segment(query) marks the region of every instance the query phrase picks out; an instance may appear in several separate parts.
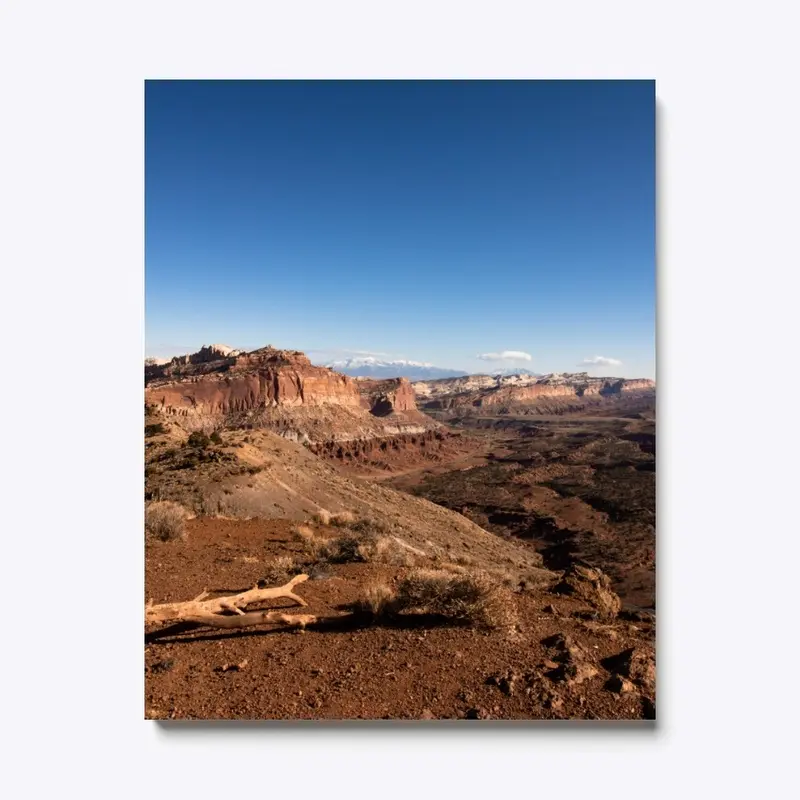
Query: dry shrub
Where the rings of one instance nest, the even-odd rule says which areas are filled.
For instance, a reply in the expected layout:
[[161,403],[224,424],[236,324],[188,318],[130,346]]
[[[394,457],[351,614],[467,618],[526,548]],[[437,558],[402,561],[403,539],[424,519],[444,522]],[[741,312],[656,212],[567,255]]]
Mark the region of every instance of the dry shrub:
[[291,556],[285,555],[274,558],[266,564],[260,582],[268,586],[276,586],[285,584],[289,579],[299,571],[295,561]]
[[346,534],[327,540],[322,546],[320,555],[332,563],[358,562],[369,562],[380,561],[384,559],[390,547],[390,543],[387,538],[368,533],[362,536]]
[[296,526],[293,530],[293,540],[301,542],[304,552],[315,562],[343,563],[360,562],[376,562],[392,564],[398,566],[412,566],[415,562],[414,554],[418,553],[424,557],[423,551],[418,551],[393,537],[383,535],[377,531],[385,530],[385,526],[377,525],[372,520],[358,520],[350,515],[346,520],[353,518],[346,526],[347,530],[339,535],[328,539],[318,536],[313,529],[305,525]]
[[145,512],[145,529],[156,538],[162,541],[185,540],[187,536],[185,522],[190,513],[179,503],[168,501],[157,501],[147,504]]
[[390,587],[385,584],[376,583],[367,587],[362,598],[354,604],[353,611],[358,614],[377,619],[389,616],[393,611],[393,606],[396,600],[396,594]]
[[389,534],[393,528],[380,520],[372,518],[359,518],[347,523],[347,527],[357,532],[369,533]]
[[487,628],[510,628],[516,621],[516,612],[513,597],[508,590],[483,573],[463,574],[440,570],[417,569],[401,580],[396,591],[396,598],[393,604],[394,612],[433,614]]
[[357,522],[357,517],[352,511],[342,511],[330,515],[330,520],[328,524],[340,527],[349,527],[353,525]]
[[524,573],[521,577],[518,584],[521,591],[530,591],[542,589],[551,585],[556,577],[551,571],[544,569],[532,568]]
[[304,552],[315,560],[319,558],[322,550],[325,544],[323,540],[319,539],[311,528],[305,525],[301,525],[295,527],[292,531],[293,539],[301,543]]
[[295,541],[306,542],[313,540],[317,538],[313,530],[308,525],[300,525],[292,528],[292,536]]
[[330,512],[323,508],[321,508],[312,515],[312,521],[323,526],[327,526],[331,524],[332,516]]
[[323,508],[321,508],[311,516],[312,522],[322,526],[332,526],[342,528],[347,528],[359,532],[369,532],[390,533],[390,527],[379,520],[359,517],[353,512],[348,510],[332,513]]

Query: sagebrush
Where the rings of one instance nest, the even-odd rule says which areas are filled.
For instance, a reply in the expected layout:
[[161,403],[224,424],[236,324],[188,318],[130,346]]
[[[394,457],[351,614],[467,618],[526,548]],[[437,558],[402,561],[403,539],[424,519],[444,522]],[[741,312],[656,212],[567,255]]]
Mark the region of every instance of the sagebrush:
[[178,503],[171,501],[158,501],[147,504],[145,512],[145,527],[147,532],[162,541],[185,540],[187,536],[185,523],[190,514],[185,507]]
[[285,584],[290,578],[302,570],[297,565],[294,558],[290,556],[279,556],[266,563],[263,573],[259,583],[268,586]]
[[467,574],[442,570],[416,569],[400,580],[393,590],[386,586],[371,586],[357,606],[357,610],[368,613],[374,617],[389,617],[404,614],[420,614],[438,616],[454,621],[491,629],[512,628],[517,620],[515,603],[511,592],[484,573]]

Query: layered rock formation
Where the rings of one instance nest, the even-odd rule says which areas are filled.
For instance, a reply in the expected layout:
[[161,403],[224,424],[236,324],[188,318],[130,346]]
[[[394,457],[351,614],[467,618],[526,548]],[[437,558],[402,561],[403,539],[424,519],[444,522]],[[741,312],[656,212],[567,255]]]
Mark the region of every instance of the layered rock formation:
[[218,346],[202,347],[198,353],[176,358],[165,364],[145,365],[145,402],[152,412],[169,416],[192,427],[204,422],[242,426],[271,427],[291,438],[308,442],[341,441],[356,438],[371,438],[404,433],[416,433],[437,427],[435,422],[417,410],[413,388],[407,380],[358,381],[324,367],[315,366],[300,351],[278,350],[270,346],[246,353]]
[[655,390],[655,381],[644,379],[600,378],[592,377],[585,373],[555,374],[543,376],[522,375],[500,376],[473,376],[412,384],[416,394],[423,403],[425,408],[440,409],[503,407],[518,405],[529,405],[552,399],[563,400],[575,405],[572,401],[578,401],[578,407],[583,398],[619,396],[626,392],[643,391],[651,392]]
[[167,365],[146,370],[146,402],[170,414],[184,415],[197,414],[224,414],[250,411],[261,407],[341,405],[356,408],[361,405],[361,396],[353,380],[322,367],[314,367],[303,353],[296,351],[278,350],[268,347],[248,353],[226,355],[210,352],[211,348],[203,348],[199,353],[174,359]]
[[362,398],[362,404],[369,409],[371,413],[377,416],[386,416],[395,412],[417,412],[415,392],[410,382],[404,378],[397,378],[385,380],[375,380],[360,378],[357,382],[357,386]]
[[498,374],[492,375],[471,375],[453,378],[414,382],[413,386],[416,396],[419,400],[430,400],[438,397],[514,385],[525,386],[535,384],[540,378],[534,375],[523,374],[503,375]]
[[389,460],[396,462],[403,451],[412,455],[412,459],[419,456],[420,451],[424,451],[428,454],[435,454],[452,442],[457,442],[459,437],[452,435],[442,428],[435,430],[425,430],[418,433],[405,433],[383,438],[365,439],[341,442],[331,441],[310,444],[309,449],[314,453],[336,459],[343,462],[378,463]]

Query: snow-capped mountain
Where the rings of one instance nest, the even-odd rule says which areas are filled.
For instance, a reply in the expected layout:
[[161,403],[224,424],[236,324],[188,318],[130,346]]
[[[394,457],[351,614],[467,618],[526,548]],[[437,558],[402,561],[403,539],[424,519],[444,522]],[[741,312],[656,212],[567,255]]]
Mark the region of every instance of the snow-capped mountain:
[[412,381],[419,380],[433,380],[441,378],[460,377],[466,375],[464,371],[439,368],[429,363],[406,360],[385,360],[369,356],[365,356],[332,361],[324,364],[326,367],[353,377],[387,378],[404,377]]

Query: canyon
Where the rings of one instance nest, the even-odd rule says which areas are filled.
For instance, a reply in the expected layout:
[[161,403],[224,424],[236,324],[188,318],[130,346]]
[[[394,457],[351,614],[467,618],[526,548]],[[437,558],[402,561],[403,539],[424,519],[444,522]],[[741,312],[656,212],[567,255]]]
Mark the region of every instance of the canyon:
[[[470,376],[413,383],[404,378],[351,377],[311,363],[301,351],[264,347],[249,353],[215,344],[171,360],[145,362],[145,499],[149,506],[178,502],[188,516],[186,538],[176,541],[147,540],[146,597],[158,602],[282,583],[299,570],[309,577],[301,590],[315,619],[302,638],[289,630],[210,631],[196,625],[146,628],[146,715],[150,718],[398,718],[652,719],[655,715],[655,384],[579,374]],[[487,581],[505,594],[518,622],[509,630],[482,631],[429,614],[380,622],[354,613],[366,599],[421,574]],[[358,548],[344,561],[318,556],[333,541],[349,541]],[[312,667],[287,674],[280,665],[299,660]],[[373,557],[359,555],[371,540],[383,548]],[[630,659],[647,667],[639,674]]]

